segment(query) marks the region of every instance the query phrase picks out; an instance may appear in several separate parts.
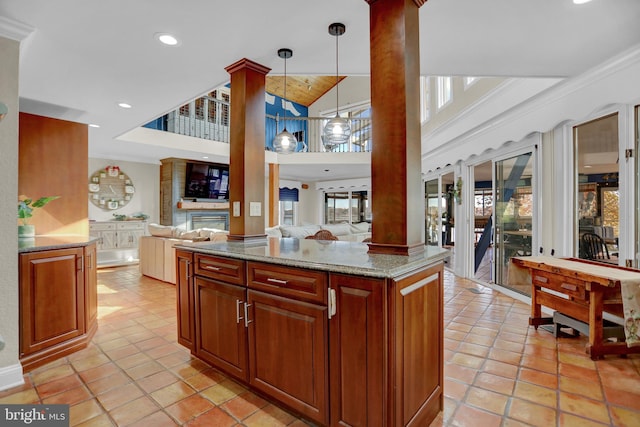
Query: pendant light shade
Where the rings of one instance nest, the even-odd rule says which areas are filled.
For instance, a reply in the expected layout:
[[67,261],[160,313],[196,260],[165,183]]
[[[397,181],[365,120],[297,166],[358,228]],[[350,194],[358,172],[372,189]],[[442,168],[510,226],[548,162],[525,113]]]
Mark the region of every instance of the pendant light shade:
[[[276,135],[272,143],[274,151],[280,154],[289,154],[295,152],[297,147],[297,141],[293,134],[287,131],[285,124],[282,132]],[[286,121],[286,108],[287,96],[286,98],[287,81],[286,60],[292,57],[293,53],[291,49],[286,48],[278,49],[278,56],[284,59],[285,66],[284,67],[284,107],[283,122]]]
[[351,129],[348,121],[346,119],[339,117],[339,101],[338,88],[339,82],[338,59],[338,37],[344,34],[346,30],[345,24],[339,23],[334,23],[329,26],[329,34],[336,37],[336,116],[332,119],[328,121],[323,130],[321,137],[326,150],[330,151],[336,146],[347,143],[349,141],[351,134]]

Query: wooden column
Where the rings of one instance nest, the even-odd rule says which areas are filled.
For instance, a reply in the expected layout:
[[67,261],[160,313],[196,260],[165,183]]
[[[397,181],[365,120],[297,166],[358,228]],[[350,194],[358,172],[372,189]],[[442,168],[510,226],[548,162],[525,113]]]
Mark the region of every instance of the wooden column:
[[371,165],[372,169],[372,242],[369,246],[369,253],[412,255],[424,252],[423,232],[424,224],[424,198],[422,186],[421,167],[419,57],[419,8],[426,0],[366,0],[370,7],[370,44],[371,78],[372,130],[374,140]]
[[273,227],[279,224],[279,164],[269,163],[269,227]]
[[[227,67],[226,71],[231,75],[231,91],[233,99],[231,104],[230,143],[230,227],[228,240],[243,241],[265,238],[264,202],[265,124],[265,85],[266,75],[270,69],[245,58]],[[251,212],[252,204],[256,212]],[[239,213],[236,207],[239,203]]]

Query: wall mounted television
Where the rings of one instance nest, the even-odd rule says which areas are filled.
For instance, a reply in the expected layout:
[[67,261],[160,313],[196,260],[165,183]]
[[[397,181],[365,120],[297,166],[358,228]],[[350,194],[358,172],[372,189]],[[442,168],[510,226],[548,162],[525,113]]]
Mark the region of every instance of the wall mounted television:
[[203,163],[187,162],[186,167],[186,177],[184,198],[223,200],[228,200],[229,196],[229,165],[214,163]]

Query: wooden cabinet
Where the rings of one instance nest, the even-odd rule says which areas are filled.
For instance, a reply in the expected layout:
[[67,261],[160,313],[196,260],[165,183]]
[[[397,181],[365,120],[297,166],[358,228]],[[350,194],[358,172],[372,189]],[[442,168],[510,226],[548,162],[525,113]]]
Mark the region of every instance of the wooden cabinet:
[[328,420],[328,384],[327,307],[292,299],[249,290],[248,295],[249,317],[249,381],[252,386],[283,403],[312,420],[326,425]]
[[92,222],[89,226],[89,232],[92,237],[98,238],[97,245],[98,265],[122,265],[138,261],[138,256],[139,238],[145,234],[146,230],[146,221],[105,221],[103,222]]
[[[179,302],[179,336],[183,336],[189,316],[195,316],[192,353],[242,381],[250,387],[276,400],[322,426],[427,426],[443,407],[443,324],[442,261],[391,277],[382,278],[340,273],[195,253],[194,257],[194,297],[178,291],[183,301],[193,298],[193,314],[183,303]],[[188,280],[178,266],[179,282]],[[178,263],[190,253],[178,251]]]
[[194,351],[193,339],[194,333],[195,311],[195,305],[193,291],[193,253],[181,250],[176,250],[176,291],[177,313],[177,339],[180,344]]
[[230,284],[215,280],[199,277],[195,277],[195,332],[195,352],[197,356],[243,381],[248,381],[247,351],[247,324],[245,320],[247,312],[246,297],[246,291],[244,287]]
[[29,371],[36,367],[85,347],[96,329],[97,305],[97,282],[95,266],[95,244],[90,246],[38,251],[20,254],[20,358],[24,371]]

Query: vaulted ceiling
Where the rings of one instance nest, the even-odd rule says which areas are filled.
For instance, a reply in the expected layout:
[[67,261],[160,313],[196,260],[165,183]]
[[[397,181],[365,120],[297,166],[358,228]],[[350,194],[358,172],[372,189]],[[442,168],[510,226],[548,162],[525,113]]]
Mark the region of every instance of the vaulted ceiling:
[[[335,39],[327,32],[331,22],[344,22],[347,31],[340,39],[340,75],[367,76],[370,72],[369,43],[369,6],[365,0],[269,0],[222,1],[118,0],[103,1],[79,0],[1,0],[0,16],[11,20],[9,25],[0,19],[0,36],[14,37],[13,29],[28,35],[21,43],[20,78],[21,111],[80,122],[100,124],[100,128],[90,128],[90,156],[153,162],[172,153],[167,149],[118,140],[119,136],[228,82],[227,66],[242,58],[247,58],[271,68],[268,85],[277,94],[284,63],[277,55],[278,48],[289,47],[295,52],[288,62],[288,95],[306,105],[333,84],[335,76]],[[420,10],[420,68],[423,75],[558,77],[574,76],[639,43],[640,0],[595,0],[580,7],[567,0],[428,0]],[[159,44],[153,35],[167,31],[178,37],[181,43],[173,48]],[[125,111],[117,106],[119,102],[127,102],[134,107]]]

